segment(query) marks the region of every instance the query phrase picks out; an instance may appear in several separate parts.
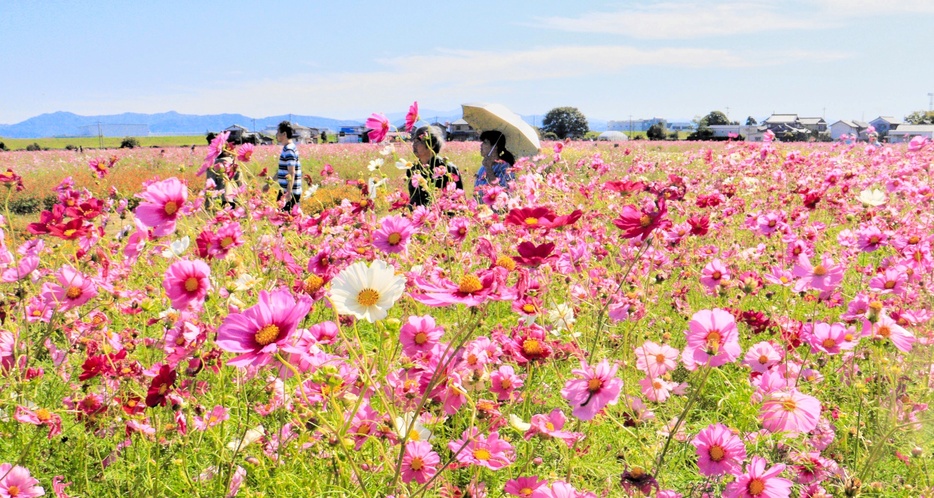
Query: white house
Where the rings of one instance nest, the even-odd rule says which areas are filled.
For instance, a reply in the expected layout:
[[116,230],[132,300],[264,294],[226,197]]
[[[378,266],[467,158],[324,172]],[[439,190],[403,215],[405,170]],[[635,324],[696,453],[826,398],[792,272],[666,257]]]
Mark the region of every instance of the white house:
[[930,139],[934,139],[934,125],[915,125],[901,124],[894,129],[889,131],[887,136],[889,143],[901,143],[910,141],[914,136],[921,136]]
[[806,129],[810,131],[819,133],[827,131],[827,123],[823,118],[819,117],[798,117],[798,123]]
[[854,120],[838,120],[830,126],[831,139],[838,140],[844,135],[849,135],[855,137],[857,137],[867,129],[869,125],[865,122]]

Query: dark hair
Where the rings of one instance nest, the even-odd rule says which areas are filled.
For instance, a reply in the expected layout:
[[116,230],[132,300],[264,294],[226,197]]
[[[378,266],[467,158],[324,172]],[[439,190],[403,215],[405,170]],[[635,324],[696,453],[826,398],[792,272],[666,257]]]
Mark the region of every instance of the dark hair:
[[415,130],[413,134],[414,140],[418,140],[421,141],[433,151],[436,155],[439,154],[445,142],[444,133],[441,129],[435,126],[429,126],[422,126]]
[[506,149],[506,138],[504,134],[495,130],[488,130],[480,133],[480,140],[490,143],[492,147],[496,148],[499,152],[498,159],[505,161],[512,166],[516,162],[513,154]]
[[285,133],[288,139],[294,138],[294,130],[292,124],[288,121],[281,121],[278,126],[278,133]]

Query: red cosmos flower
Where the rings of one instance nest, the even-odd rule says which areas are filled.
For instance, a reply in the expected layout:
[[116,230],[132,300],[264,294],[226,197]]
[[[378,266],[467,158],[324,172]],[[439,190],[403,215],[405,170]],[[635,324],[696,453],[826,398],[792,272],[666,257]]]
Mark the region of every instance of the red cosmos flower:
[[148,390],[146,401],[146,405],[151,408],[161,405],[165,407],[167,395],[174,385],[177,375],[176,371],[172,369],[167,365],[162,365],[159,372],[152,382]]
[[519,256],[513,258],[515,262],[525,266],[534,267],[539,266],[547,261],[554,259],[555,257],[552,253],[556,245],[551,242],[547,242],[540,245],[536,245],[531,242],[526,241],[521,243],[517,248]]
[[100,215],[104,208],[104,204],[100,199],[92,198],[85,202],[84,202],[77,206],[70,206],[64,211],[65,216],[73,218],[82,218],[86,220],[91,220]]
[[645,188],[645,183],[638,181],[615,181],[609,181],[604,183],[603,187],[607,190],[624,193],[642,192]]
[[666,226],[671,223],[665,216],[667,211],[664,197],[659,197],[655,203],[655,209],[638,209],[632,205],[624,206],[623,210],[619,218],[613,220],[614,225],[624,231],[623,238],[630,238],[641,237],[642,241],[646,240],[653,230],[662,226]]
[[65,240],[75,240],[84,236],[88,233],[90,225],[85,225],[85,220],[81,218],[75,218],[64,224],[52,224],[47,226],[48,234]]
[[544,228],[550,225],[556,215],[550,208],[541,206],[529,207],[511,209],[504,220],[507,225],[512,225],[525,227],[529,229]]
[[63,221],[65,208],[62,204],[56,204],[51,211],[42,211],[39,221],[28,225],[27,230],[31,233],[38,235],[49,233],[49,225]]
[[705,215],[699,216],[695,215],[690,217],[687,221],[691,228],[691,234],[697,236],[702,236],[707,234],[709,229],[709,218]]
[[410,107],[405,117],[405,123],[404,127],[405,131],[410,132],[419,118],[419,110],[417,101],[415,101]]
[[11,168],[4,172],[0,172],[0,183],[8,188],[11,188],[15,186],[16,190],[20,191],[24,190],[24,185],[22,181],[22,177],[14,173]]
[[803,202],[804,205],[807,209],[812,210],[816,209],[816,206],[822,198],[823,193],[819,191],[810,190],[804,193]]

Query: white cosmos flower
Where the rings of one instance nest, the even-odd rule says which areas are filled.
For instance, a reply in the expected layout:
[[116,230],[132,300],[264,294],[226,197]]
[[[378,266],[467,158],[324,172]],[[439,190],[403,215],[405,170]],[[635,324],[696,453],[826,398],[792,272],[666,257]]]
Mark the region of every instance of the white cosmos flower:
[[868,189],[860,192],[858,199],[861,203],[867,206],[880,206],[886,203],[887,199],[885,193],[878,189]]
[[352,315],[359,319],[363,319],[371,323],[381,320],[387,316],[387,312],[402,295],[405,289],[406,279],[402,276],[396,275],[394,268],[381,260],[374,260],[369,267],[363,262],[354,263],[343,270],[334,278],[331,284],[330,297],[336,311],[343,315]]
[[400,158],[395,164],[396,168],[400,170],[408,170],[414,166],[413,162],[405,158]]
[[391,155],[394,151],[393,143],[389,143],[383,148],[379,151],[379,154],[385,156]]
[[531,427],[530,423],[526,422],[520,417],[514,414],[509,414],[508,419],[509,425],[513,428],[519,432],[524,433],[528,431]]
[[368,167],[369,171],[373,172],[381,168],[385,161],[381,158],[376,158],[378,159],[371,160],[368,165]]
[[181,237],[182,238],[171,243],[169,247],[162,252],[162,256],[166,258],[171,258],[178,257],[182,256],[189,246],[190,240],[188,236]]
[[248,274],[241,274],[238,278],[234,283],[234,291],[240,292],[248,290],[254,287],[258,282],[258,280],[252,276]]
[[260,425],[255,428],[246,431],[242,440],[238,438],[231,440],[226,447],[232,451],[237,451],[241,450],[247,446],[263,437],[265,431],[264,426]]
[[576,321],[574,314],[573,308],[565,303],[561,303],[556,305],[554,309],[549,310],[547,316],[549,321],[553,326],[556,331],[570,330],[572,326]]
[[[432,432],[417,419],[414,420],[414,425],[412,425],[414,414],[409,412],[402,417],[397,417],[394,419],[395,433],[406,442],[415,441],[430,441],[434,438]],[[411,425],[411,430],[408,429]]]
[[313,184],[304,189],[302,197],[305,198],[309,198],[313,196],[317,191],[319,187],[319,185],[317,184]]

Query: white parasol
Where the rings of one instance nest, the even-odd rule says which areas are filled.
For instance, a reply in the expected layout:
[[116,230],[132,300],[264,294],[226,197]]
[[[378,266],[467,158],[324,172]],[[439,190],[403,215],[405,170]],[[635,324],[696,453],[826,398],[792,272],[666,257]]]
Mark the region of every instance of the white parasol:
[[475,129],[482,131],[496,130],[504,134],[506,141],[505,149],[518,158],[537,154],[540,148],[540,142],[536,130],[519,116],[501,104],[491,104],[475,103],[473,104],[463,104],[463,119]]

